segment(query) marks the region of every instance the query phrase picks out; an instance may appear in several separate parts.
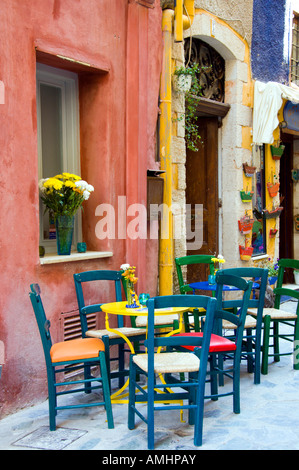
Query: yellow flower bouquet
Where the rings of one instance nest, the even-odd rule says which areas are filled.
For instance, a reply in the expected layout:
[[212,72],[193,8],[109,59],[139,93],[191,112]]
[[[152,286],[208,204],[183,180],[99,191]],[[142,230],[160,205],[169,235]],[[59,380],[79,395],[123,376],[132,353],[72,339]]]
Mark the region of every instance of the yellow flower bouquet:
[[122,275],[125,281],[126,289],[127,304],[126,307],[129,308],[134,308],[138,307],[136,300],[137,296],[134,289],[134,285],[137,283],[138,279],[135,275],[136,268],[133,266],[128,265],[130,264],[123,264],[120,268],[122,272]]
[[41,199],[45,206],[45,211],[49,211],[54,218],[56,229],[57,250],[59,255],[69,255],[71,251],[74,223],[74,216],[85,200],[89,199],[90,193],[94,191],[94,187],[80,178],[82,177],[69,173],[63,173],[52,177],[40,180],[39,185],[41,195]]
[[93,186],[82,180],[80,176],[68,173],[63,173],[52,177],[40,180],[39,185],[41,193],[41,198],[47,210],[49,210],[53,215],[55,220],[60,215],[64,215],[73,216],[82,205],[84,201],[88,199],[90,195],[94,190]]

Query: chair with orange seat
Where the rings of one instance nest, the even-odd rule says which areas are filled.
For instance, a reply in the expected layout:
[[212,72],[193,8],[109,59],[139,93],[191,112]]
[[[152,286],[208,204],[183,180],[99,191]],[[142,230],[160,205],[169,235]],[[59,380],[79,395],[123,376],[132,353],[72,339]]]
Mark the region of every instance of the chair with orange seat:
[[[81,338],[52,344],[50,332],[50,322],[46,317],[40,294],[41,292],[38,284],[31,284],[30,298],[37,322],[42,342],[47,370],[49,401],[49,422],[51,431],[55,431],[56,427],[56,416],[58,410],[82,407],[99,406],[105,406],[109,428],[114,428],[109,385],[105,357],[105,348],[104,344],[100,339],[94,338]],[[57,406],[57,396],[81,392],[89,393],[93,390],[102,388],[103,396],[103,400],[92,403]],[[61,381],[57,382],[56,375],[66,372],[79,371],[80,369],[84,371],[84,378],[80,380]],[[100,366],[101,377],[91,377],[90,370],[90,366]],[[58,387],[66,387],[77,383],[85,386],[75,389],[71,388],[58,391]],[[98,383],[92,386],[92,382]]]

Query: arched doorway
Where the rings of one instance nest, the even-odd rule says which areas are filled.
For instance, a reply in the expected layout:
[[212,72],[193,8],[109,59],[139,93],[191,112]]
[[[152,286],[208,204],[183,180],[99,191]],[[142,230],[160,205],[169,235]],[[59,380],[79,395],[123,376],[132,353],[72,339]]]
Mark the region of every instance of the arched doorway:
[[[191,249],[187,250],[187,255],[204,254],[217,255],[219,248],[219,209],[221,202],[218,189],[219,185],[218,178],[218,136],[223,117],[227,114],[230,106],[224,103],[225,61],[217,51],[208,44],[196,38],[188,38],[185,42],[185,63],[198,64],[200,71],[198,75],[199,82],[202,88],[202,97],[198,100],[197,111],[197,119],[196,123],[201,137],[201,143],[196,151],[190,150],[187,146],[186,153],[186,204],[191,207],[191,228],[193,232],[196,217],[195,210],[196,204],[201,204],[203,208],[203,242],[201,247],[194,250],[191,244]],[[206,266],[189,265],[187,272],[187,283],[195,282],[199,280],[207,279],[208,274]]]

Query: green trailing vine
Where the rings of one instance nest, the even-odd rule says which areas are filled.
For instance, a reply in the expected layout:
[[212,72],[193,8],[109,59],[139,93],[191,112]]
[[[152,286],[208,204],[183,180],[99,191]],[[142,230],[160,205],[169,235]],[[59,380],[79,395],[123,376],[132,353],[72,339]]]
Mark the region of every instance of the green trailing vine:
[[187,148],[195,152],[199,150],[200,145],[202,145],[202,141],[197,123],[198,117],[196,114],[198,104],[198,100],[199,96],[202,96],[202,87],[200,86],[199,77],[203,69],[197,62],[189,67],[180,66],[182,67],[176,69],[174,73],[175,76],[187,75],[191,75],[192,79],[190,91],[185,91],[185,116],[181,116],[175,119],[176,121],[180,121],[184,120],[185,138]]

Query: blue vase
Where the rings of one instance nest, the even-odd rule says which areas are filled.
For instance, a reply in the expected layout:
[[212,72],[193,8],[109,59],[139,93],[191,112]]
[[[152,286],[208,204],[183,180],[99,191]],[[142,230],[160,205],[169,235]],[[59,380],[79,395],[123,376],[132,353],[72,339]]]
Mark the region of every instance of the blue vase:
[[72,242],[74,226],[74,216],[57,216],[55,223],[56,227],[56,233],[57,249],[58,255],[70,255],[71,251]]

